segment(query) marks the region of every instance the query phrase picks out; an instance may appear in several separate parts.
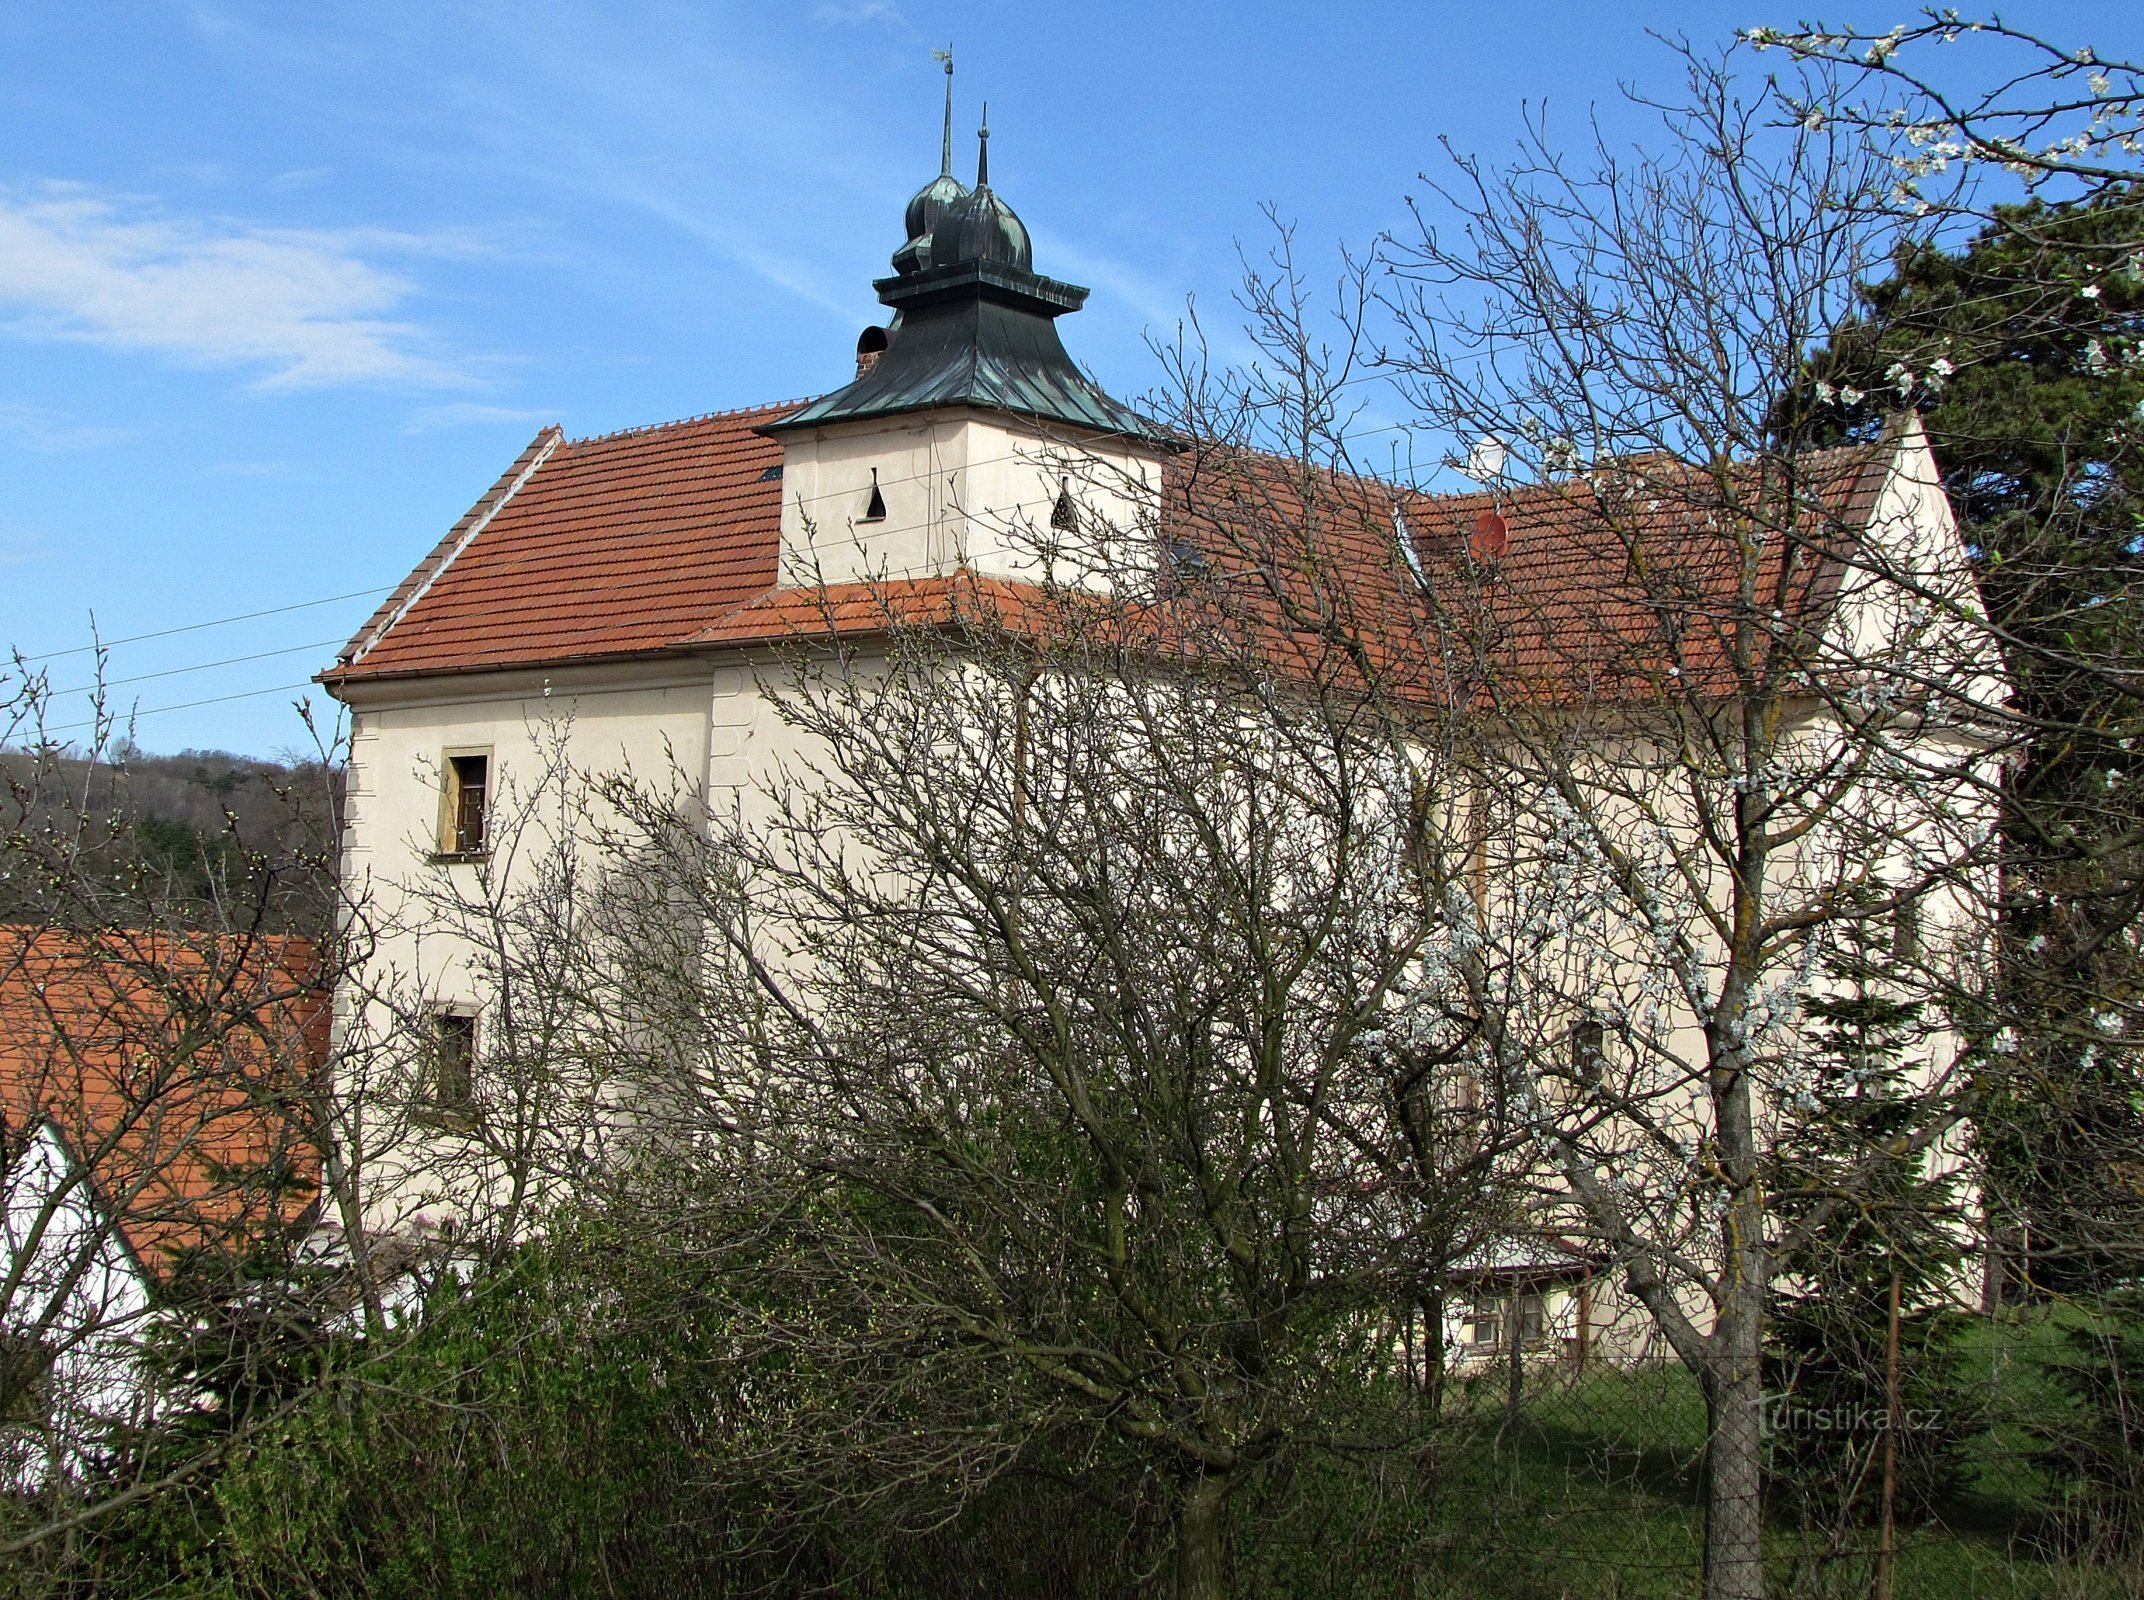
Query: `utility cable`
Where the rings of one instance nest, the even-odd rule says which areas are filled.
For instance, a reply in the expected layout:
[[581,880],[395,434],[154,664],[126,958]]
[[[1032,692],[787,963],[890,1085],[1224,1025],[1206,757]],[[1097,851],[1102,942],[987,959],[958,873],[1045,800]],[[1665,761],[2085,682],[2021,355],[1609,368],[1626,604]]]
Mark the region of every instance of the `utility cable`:
[[113,713],[102,719],[95,718],[53,728],[22,730],[35,733],[42,738],[97,727],[100,720],[107,723],[115,730],[123,728],[143,718],[184,710],[226,703],[312,687],[310,680],[301,682],[213,697],[177,704],[132,711],[123,716]]
[[220,618],[37,655],[26,655],[21,658],[25,663],[43,662],[110,649],[119,646],[232,624],[387,593],[394,585],[382,586]]
[[178,667],[61,690],[45,690],[45,696],[54,699],[137,683],[210,670],[221,667],[274,658],[303,651],[325,649],[343,642],[339,636],[333,639],[318,641],[192,665]]

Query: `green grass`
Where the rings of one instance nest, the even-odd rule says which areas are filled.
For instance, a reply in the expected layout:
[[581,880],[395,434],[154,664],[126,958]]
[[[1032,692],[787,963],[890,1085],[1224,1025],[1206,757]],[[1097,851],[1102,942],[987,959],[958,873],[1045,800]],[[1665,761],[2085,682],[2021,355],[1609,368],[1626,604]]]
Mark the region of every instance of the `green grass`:
[[[1677,1366],[1590,1373],[1533,1372],[1517,1425],[1508,1418],[1501,1372],[1459,1385],[1449,1399],[1455,1426],[1426,1473],[1430,1522],[1410,1587],[1414,1595],[1494,1595],[1500,1600],[1625,1600],[1694,1594],[1701,1563],[1700,1455],[1705,1431],[1703,1405],[1692,1379]],[[2058,1403],[2037,1364],[2059,1334],[2047,1325],[2017,1323],[1977,1328],[1973,1353],[1986,1372],[1986,1414],[1969,1440],[1965,1490],[1930,1515],[1899,1528],[1894,1593],[1943,1600],[2088,1600],[2138,1594],[2138,1573],[2082,1567],[2051,1556],[2040,1533],[2048,1486],[2024,1423]],[[1865,1518],[1837,1537],[1801,1530],[1776,1509],[1767,1534],[1773,1593],[1783,1597],[1867,1597],[1878,1530]]]

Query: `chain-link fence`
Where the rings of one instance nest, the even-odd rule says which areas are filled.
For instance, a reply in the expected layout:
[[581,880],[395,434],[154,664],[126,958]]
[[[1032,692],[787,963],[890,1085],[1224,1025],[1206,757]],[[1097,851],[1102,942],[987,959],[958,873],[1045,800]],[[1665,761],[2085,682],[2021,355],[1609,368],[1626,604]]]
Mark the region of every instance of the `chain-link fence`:
[[[1942,1318],[1936,1332],[1907,1340],[1892,1384],[1884,1370],[1828,1374],[1803,1388],[1786,1369],[1764,1398],[1768,1591],[1779,1596],[2083,1597],[2144,1594],[2144,1438],[2136,1386],[2144,1374],[2144,1321],[2121,1295]],[[1425,1522],[1400,1594],[1522,1597],[1695,1595],[1702,1577],[1706,1408],[1695,1379],[1672,1359],[1576,1361],[1570,1344],[1529,1329],[1523,1303],[1492,1344],[1475,1344],[1445,1384],[1440,1423],[1421,1470]]]

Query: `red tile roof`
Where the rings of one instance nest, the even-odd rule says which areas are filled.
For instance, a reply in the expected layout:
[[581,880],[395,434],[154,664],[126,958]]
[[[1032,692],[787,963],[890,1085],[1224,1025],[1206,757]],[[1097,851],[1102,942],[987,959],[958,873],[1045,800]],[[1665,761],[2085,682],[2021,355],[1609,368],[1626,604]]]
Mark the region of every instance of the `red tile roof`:
[[192,1251],[246,1248],[270,1225],[295,1221],[316,1198],[320,1172],[317,1145],[302,1136],[306,1096],[324,1062],[329,1013],[315,948],[305,939],[115,930],[84,934],[0,924],[0,1170],[48,1120],[139,1261],[158,1274]]
[[659,653],[682,648],[713,621],[767,591],[774,583],[779,545],[781,482],[766,475],[782,461],[781,445],[752,431],[797,409],[794,403],[704,417],[592,439],[570,440],[548,427],[358,632],[329,681],[486,669]]
[[[1808,664],[1811,627],[1831,610],[1850,550],[1866,526],[1900,441],[1887,439],[1719,470],[1662,455],[1630,458],[1597,471],[1543,484],[1431,497],[1336,474],[1308,474],[1270,457],[1232,462],[1213,484],[1172,486],[1171,527],[1213,549],[1223,569],[1256,567],[1294,637],[1319,630],[1356,643],[1376,669],[1418,693],[1472,699],[1629,699],[1729,683],[1733,653],[1755,622],[1776,609],[1779,621],[1755,654],[1782,644],[1796,665]],[[1490,512],[1502,520],[1505,547],[1488,560],[1469,547],[1474,522]],[[1413,548],[1412,572],[1395,530],[1403,528]]]
[[[1561,680],[1630,677],[1631,662],[1719,661],[1718,627],[1739,574],[1736,536],[1705,508],[1746,500],[1745,486],[1665,457],[1637,459],[1611,480],[1594,475],[1504,492],[1433,496],[1251,453],[1200,446],[1170,457],[1163,472],[1163,544],[1197,548],[1217,569],[1267,589],[1283,634],[1347,631],[1417,675],[1457,641],[1488,648],[1522,672]],[[547,428],[361,630],[324,680],[329,684],[702,651],[812,633],[874,631],[897,623],[954,621],[962,594],[1002,614],[1009,587],[953,577],[823,591],[778,590],[781,446],[754,430],[795,410],[794,404],[728,413],[577,442]],[[1827,537],[1865,517],[1889,444],[1821,453],[1797,463],[1795,524]],[[1467,525],[1489,509],[1506,518],[1510,545],[1487,573],[1467,558]]]

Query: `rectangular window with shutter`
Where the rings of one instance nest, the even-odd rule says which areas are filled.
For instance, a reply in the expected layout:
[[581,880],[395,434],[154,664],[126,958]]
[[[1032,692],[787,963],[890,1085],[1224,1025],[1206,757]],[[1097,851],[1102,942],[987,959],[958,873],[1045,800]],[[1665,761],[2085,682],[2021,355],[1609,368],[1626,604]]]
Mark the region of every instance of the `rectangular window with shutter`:
[[437,1111],[465,1116],[475,1109],[476,1017],[470,1012],[444,1009],[434,1015],[426,1098]]
[[443,793],[438,850],[444,857],[465,859],[483,856],[487,849],[488,802],[491,774],[489,751],[448,752],[442,759]]

